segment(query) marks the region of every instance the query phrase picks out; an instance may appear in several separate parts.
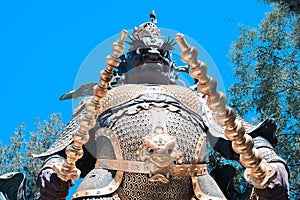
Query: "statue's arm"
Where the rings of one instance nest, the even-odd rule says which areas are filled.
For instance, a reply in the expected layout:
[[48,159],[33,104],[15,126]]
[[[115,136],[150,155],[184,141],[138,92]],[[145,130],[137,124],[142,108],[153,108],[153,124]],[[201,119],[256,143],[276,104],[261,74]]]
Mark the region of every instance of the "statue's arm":
[[[73,184],[73,180],[64,181],[57,177],[57,173],[52,169],[56,164],[60,163],[64,163],[66,159],[65,160],[64,149],[62,151],[50,156],[45,160],[43,165],[40,170],[37,181],[37,184],[40,189],[41,198],[42,200],[61,199],[65,199],[68,194],[69,189]],[[85,177],[88,172],[93,169],[95,164],[95,157],[84,147],[84,151],[85,153],[83,157],[79,159],[76,165],[81,172],[81,178]]]
[[[262,158],[276,170],[277,174],[276,178],[270,182],[267,188],[261,189],[255,189],[255,193],[261,199],[288,199],[289,193],[289,185],[288,181],[289,177],[289,173],[288,168],[285,161],[279,156],[274,148],[277,142],[277,139],[275,135],[276,125],[273,119],[268,119],[255,127],[253,126],[252,130],[249,130],[249,135],[253,136],[254,147],[260,151],[262,155]],[[232,148],[232,142],[223,138],[213,136],[212,134],[208,133],[208,138],[213,149],[220,153],[224,158],[232,160],[239,160],[239,155],[234,152]]]
[[73,184],[73,181],[70,180],[66,182],[59,179],[57,175],[53,170],[52,168],[55,164],[64,162],[65,160],[64,158],[58,155],[53,155],[46,159],[42,167],[38,176],[37,183],[37,184],[40,189],[41,199],[43,200],[66,199],[69,189]]
[[271,181],[267,188],[263,189],[257,189],[256,187],[255,191],[256,195],[262,200],[267,199],[280,199],[284,200],[289,198],[289,172],[287,166],[285,162],[277,153],[273,147],[269,142],[268,140],[260,136],[255,138],[254,139],[254,144],[258,150],[262,153],[262,157],[271,165],[272,165],[277,172],[277,174],[276,178]]

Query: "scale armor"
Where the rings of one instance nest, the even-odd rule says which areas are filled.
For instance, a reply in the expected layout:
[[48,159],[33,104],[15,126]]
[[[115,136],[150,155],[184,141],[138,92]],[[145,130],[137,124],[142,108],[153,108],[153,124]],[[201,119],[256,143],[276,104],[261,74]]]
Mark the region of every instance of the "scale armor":
[[[171,175],[161,174],[168,177],[167,183],[160,181],[149,182],[150,174],[143,170],[136,170],[123,168],[122,179],[118,186],[115,193],[120,199],[136,199],[140,200],[163,199],[191,199],[193,195],[193,190],[191,176],[202,175],[207,177],[210,183],[214,183],[206,172],[205,161],[206,157],[205,138],[207,129],[200,116],[195,111],[200,112],[200,104],[198,95],[190,89],[178,86],[169,86],[139,85],[136,91],[140,91],[139,96],[123,103],[122,99],[127,99],[123,92],[123,98],[117,99],[112,107],[104,112],[98,118],[98,122],[102,130],[107,131],[114,135],[119,145],[114,148],[115,143],[113,139],[109,142],[107,137],[103,137],[103,134],[96,132],[95,137],[97,145],[97,162],[94,169],[86,176],[73,197],[77,199],[85,199],[96,198],[95,194],[103,192],[99,190],[99,185],[105,185],[102,181],[95,183],[95,177],[100,177],[99,173],[109,175],[108,171],[104,172],[103,168],[110,170],[117,169],[112,166],[106,166],[105,161],[112,159],[117,159],[116,165],[120,165],[123,160],[128,161],[138,161],[133,164],[141,164],[139,153],[143,144],[143,138],[151,135],[156,126],[166,127],[166,132],[176,139],[178,145],[178,149],[180,156],[176,166],[198,164],[203,164],[203,172],[193,172],[196,174],[182,173],[178,176],[170,174]],[[125,87],[137,87],[132,85],[126,85],[112,89],[111,94],[126,91]],[[119,148],[122,160],[118,160],[116,154],[115,148]],[[214,192],[206,188],[212,194],[221,195],[220,191]],[[104,188],[110,184],[108,180]],[[203,144],[199,150],[199,143]],[[129,96],[133,96],[131,92]],[[112,171],[112,175],[116,175]],[[215,184],[215,188],[219,187]],[[109,199],[112,197],[104,197]],[[202,150],[199,152],[195,151]]]

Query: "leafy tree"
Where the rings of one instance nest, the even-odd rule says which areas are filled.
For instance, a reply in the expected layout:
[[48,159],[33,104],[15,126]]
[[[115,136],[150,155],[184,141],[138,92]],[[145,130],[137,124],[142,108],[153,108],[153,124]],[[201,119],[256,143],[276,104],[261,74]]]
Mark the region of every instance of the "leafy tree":
[[61,114],[52,114],[47,121],[45,120],[41,122],[38,118],[36,121],[36,125],[37,131],[33,132],[25,132],[25,124],[22,124],[16,128],[14,135],[10,138],[11,144],[9,145],[5,145],[0,143],[0,174],[4,174],[6,173],[15,171],[24,173],[27,179],[26,186],[27,199],[39,199],[39,191],[36,185],[36,179],[42,164],[42,161],[31,156],[35,153],[40,153],[49,148],[50,144],[58,135],[62,130],[64,126],[62,122]]
[[278,129],[277,134],[279,142],[276,148],[281,156],[286,160],[290,170],[291,199],[295,199],[300,192],[300,162],[300,139],[299,134],[300,122],[300,105],[298,100],[300,96],[300,72],[299,68],[300,62],[300,51],[295,47],[294,43],[295,25],[299,19],[295,15],[291,15],[288,4],[283,3],[277,5],[272,12],[267,15],[258,29],[241,26],[238,40],[233,42],[230,54],[230,62],[235,68],[235,77],[238,81],[229,89],[230,103],[238,113],[246,118],[251,115],[257,117],[256,122],[266,118],[274,118],[278,124]]
[[266,3],[277,4],[282,4],[285,8],[288,13],[289,14],[297,17],[296,18],[294,25],[293,23],[292,39],[294,40],[296,48],[300,49],[300,0],[262,0]]
[[296,14],[300,14],[300,9],[299,11],[300,4],[300,0],[262,0],[266,3],[271,3],[282,4],[286,4],[284,5],[289,7],[288,8],[292,11],[290,12],[295,12]]

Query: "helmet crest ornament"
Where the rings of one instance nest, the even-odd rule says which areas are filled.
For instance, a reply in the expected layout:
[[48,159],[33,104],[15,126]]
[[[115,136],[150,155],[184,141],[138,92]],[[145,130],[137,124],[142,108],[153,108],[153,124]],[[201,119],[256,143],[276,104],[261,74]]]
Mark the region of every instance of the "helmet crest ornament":
[[139,48],[147,48],[151,47],[160,49],[165,50],[174,50],[174,47],[173,47],[176,43],[174,40],[169,37],[165,42],[163,39],[165,37],[160,35],[160,30],[156,25],[157,21],[156,16],[154,12],[154,10],[151,11],[150,17],[151,21],[143,23],[138,27],[135,27],[133,33],[132,31],[132,36],[128,36],[130,40],[126,42],[132,47],[128,51],[133,51]]

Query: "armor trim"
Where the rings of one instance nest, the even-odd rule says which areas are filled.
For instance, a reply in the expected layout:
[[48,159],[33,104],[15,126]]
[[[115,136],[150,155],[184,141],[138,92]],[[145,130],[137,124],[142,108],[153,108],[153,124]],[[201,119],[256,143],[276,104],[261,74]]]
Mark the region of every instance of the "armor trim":
[[199,158],[200,154],[201,156],[201,151],[205,144],[207,135],[205,134],[207,133],[203,132],[200,137],[198,141],[194,157],[193,163],[194,165],[198,162]]
[[102,108],[101,113],[109,109],[110,108],[121,104],[137,98],[143,94],[154,94],[152,93],[165,94],[171,96],[190,109],[194,112],[198,114],[200,111],[200,102],[198,97],[196,93],[190,89],[181,86],[173,85],[143,85],[129,84],[124,85],[113,88],[109,93],[108,96],[104,97],[100,103]]
[[205,200],[209,199],[210,200],[226,200],[226,198],[214,197],[206,194],[201,190],[200,186],[201,182],[200,184],[198,180],[198,177],[195,176],[193,177],[192,178],[192,184],[194,189],[194,193],[198,200]]
[[164,168],[160,168],[156,166],[156,165],[152,163],[148,163],[139,161],[123,160],[99,159],[98,159],[96,164],[95,167],[98,168],[103,168],[111,170],[116,170],[125,172],[138,173],[150,174],[157,171],[161,172],[162,171],[166,173],[169,173],[169,175],[176,176],[198,176],[202,175],[207,174],[207,168],[206,164],[198,164],[194,165],[190,164],[179,165],[169,166]]
[[[111,182],[106,186],[102,188],[98,189],[77,190],[75,194],[74,193],[73,198],[77,198],[81,197],[105,195],[110,194],[117,190],[120,185],[122,181],[123,176],[123,172],[121,171],[117,171]],[[118,140],[116,136],[111,129],[105,128],[100,128],[100,129],[96,131],[95,136],[96,138],[100,136],[102,136],[107,137],[110,141],[113,147],[115,155],[117,160],[123,160],[123,159]],[[99,170],[99,168],[95,166],[95,170]],[[87,177],[89,177],[88,174]]]
[[108,185],[106,187],[98,189],[92,189],[77,191],[76,192],[72,197],[72,199],[84,197],[102,196],[105,195],[110,194],[117,190],[122,180],[123,174],[123,172],[120,172],[116,174],[113,181]]

